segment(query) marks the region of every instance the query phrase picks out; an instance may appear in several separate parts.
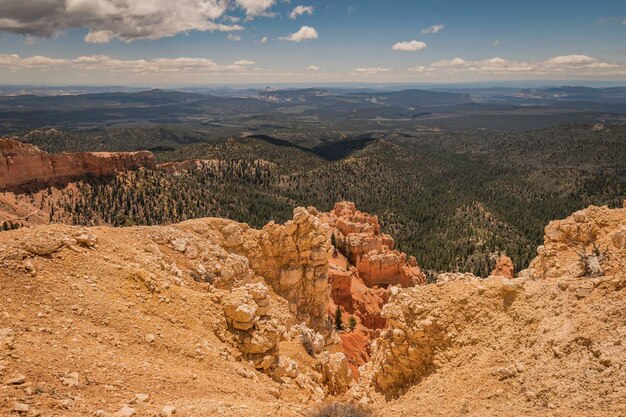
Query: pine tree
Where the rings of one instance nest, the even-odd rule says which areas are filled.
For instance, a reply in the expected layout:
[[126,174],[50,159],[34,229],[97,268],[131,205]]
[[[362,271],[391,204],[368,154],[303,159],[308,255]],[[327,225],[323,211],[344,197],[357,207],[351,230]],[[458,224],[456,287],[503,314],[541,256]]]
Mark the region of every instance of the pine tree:
[[335,313],[335,324],[336,330],[340,331],[343,330],[342,313],[342,312],[339,306],[336,310]]
[[354,316],[352,314],[349,319],[349,324],[348,324],[350,331],[354,331],[355,328],[357,324],[357,322]]

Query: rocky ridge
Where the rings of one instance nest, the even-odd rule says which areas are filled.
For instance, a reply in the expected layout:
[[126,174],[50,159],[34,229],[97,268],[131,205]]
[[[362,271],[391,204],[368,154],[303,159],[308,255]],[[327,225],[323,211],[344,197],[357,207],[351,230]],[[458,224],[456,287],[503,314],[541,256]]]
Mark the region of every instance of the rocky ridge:
[[96,152],[50,154],[41,150],[35,146],[10,139],[0,139],[0,190],[20,190],[30,186],[46,186],[78,179],[86,176],[105,177],[120,171],[137,169],[142,167],[152,169],[156,167],[155,156],[148,151],[114,153]]
[[[425,414],[466,415],[491,415],[618,416],[626,412],[626,356],[623,345],[626,335],[626,256],[622,237],[626,221],[626,201],[624,208],[591,207],[576,213],[566,219],[552,222],[545,229],[545,244],[538,249],[538,257],[515,279],[494,275],[485,280],[468,274],[444,274],[437,284],[403,289],[392,289],[389,301],[383,308],[382,316],[387,320],[387,327],[373,343],[372,361],[360,367],[361,382],[351,390],[353,395],[365,402],[383,401],[382,415],[409,416],[412,409],[421,409]],[[590,245],[593,240],[602,249],[601,276],[596,276],[584,264],[589,261],[578,255],[580,245]]]

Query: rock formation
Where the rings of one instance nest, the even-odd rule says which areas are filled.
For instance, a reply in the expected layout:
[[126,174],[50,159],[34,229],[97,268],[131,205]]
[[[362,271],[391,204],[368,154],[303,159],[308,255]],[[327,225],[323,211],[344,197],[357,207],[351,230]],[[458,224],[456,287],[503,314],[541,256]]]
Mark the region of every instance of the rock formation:
[[328,227],[304,208],[295,208],[294,219],[282,225],[271,222],[260,230],[252,229],[246,225],[222,219],[202,219],[183,222],[178,227],[200,234],[231,253],[243,256],[249,261],[250,268],[257,274],[264,277],[267,282],[277,294],[289,301],[291,311],[299,322],[305,321],[311,328],[329,334],[329,326],[326,314],[328,308],[330,293],[328,282],[328,260],[332,252],[328,236]]
[[[538,256],[518,279],[508,279],[497,273],[484,280],[469,274],[450,273],[438,275],[437,284],[404,289],[394,288],[382,314],[388,326],[373,343],[372,361],[359,368],[360,382],[350,390],[354,397],[366,402],[376,401],[380,398],[399,398],[391,405],[383,407],[382,415],[393,415],[403,409],[419,409],[426,414],[515,415],[539,415],[558,410],[557,415],[620,415],[626,411],[622,398],[626,395],[626,385],[620,382],[626,375],[626,357],[622,345],[626,330],[623,326],[626,307],[626,272],[621,229],[626,223],[626,209],[609,209],[605,207],[591,207],[562,220],[553,222],[546,228],[545,245],[538,250]],[[604,250],[607,244],[611,245],[601,266],[603,275],[593,278],[582,275],[585,270],[577,253],[580,244],[590,245],[593,241]]]
[[345,254],[352,264],[356,266],[360,276],[368,287],[395,285],[401,285],[405,287],[426,283],[425,277],[418,267],[414,257],[409,257],[405,254],[394,249],[394,241],[392,237],[381,232],[378,217],[359,212],[353,202],[341,202],[336,204],[333,210],[329,213],[319,214],[320,219],[331,226],[335,241],[339,250]]
[[575,213],[563,220],[552,221],[545,229],[544,244],[537,249],[538,255],[531,263],[528,269],[520,272],[520,276],[528,276],[542,279],[562,277],[560,278],[589,276],[588,267],[596,268],[594,275],[616,275],[626,272],[626,200],[622,209],[610,209],[606,207],[597,207],[593,206]]
[[251,362],[256,369],[268,370],[277,366],[278,356],[277,343],[285,337],[286,327],[290,325],[291,320],[287,311],[280,311],[280,307],[276,308],[275,304],[281,303],[271,303],[269,291],[266,285],[262,283],[254,283],[232,289],[222,300],[227,323],[234,336],[236,345],[246,360]]
[[515,278],[515,270],[513,262],[511,258],[503,254],[497,261],[494,269],[490,274],[494,276],[499,276],[511,279]]
[[0,139],[0,190],[19,190],[29,186],[45,186],[75,180],[87,176],[109,176],[119,171],[137,169],[143,167],[153,170],[156,166],[154,156],[151,152],[97,153],[72,153],[50,154],[42,151],[35,146],[10,139]]
[[[330,227],[329,231],[331,240],[336,246],[330,259],[329,280],[332,301],[328,313],[332,320],[337,306],[343,312],[345,332],[340,334],[342,346],[354,374],[358,376],[358,367],[370,360],[370,342],[379,336],[379,331],[384,328],[386,323],[381,314],[383,306],[389,297],[387,287],[397,285],[408,287],[425,283],[425,277],[412,257],[407,260],[407,255],[394,249],[394,241],[392,237],[381,232],[381,228],[377,217],[358,211],[354,203],[348,202],[338,202],[330,213],[320,213],[312,207],[308,210]],[[355,321],[354,328],[349,327],[349,318]]]

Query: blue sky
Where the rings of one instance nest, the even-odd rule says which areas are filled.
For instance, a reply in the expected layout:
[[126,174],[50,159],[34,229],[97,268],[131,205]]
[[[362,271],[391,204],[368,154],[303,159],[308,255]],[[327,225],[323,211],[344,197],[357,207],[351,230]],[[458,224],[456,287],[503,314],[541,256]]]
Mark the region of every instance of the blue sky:
[[0,83],[121,84],[198,84],[284,82],[443,82],[550,79],[626,80],[626,1],[410,1],[388,0],[384,1],[210,0],[0,0]]

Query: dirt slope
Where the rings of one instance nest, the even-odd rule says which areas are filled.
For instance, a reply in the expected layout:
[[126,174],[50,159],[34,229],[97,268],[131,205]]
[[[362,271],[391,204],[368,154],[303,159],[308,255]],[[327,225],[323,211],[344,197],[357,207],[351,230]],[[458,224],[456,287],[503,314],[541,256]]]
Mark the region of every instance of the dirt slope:
[[[0,415],[9,415],[14,407],[24,404],[30,406],[29,415],[36,415],[35,410],[40,410],[44,415],[83,416],[102,410],[108,413],[118,412],[138,394],[149,394],[147,403],[129,404],[140,415],[158,415],[166,405],[175,405],[179,415],[293,416],[301,406],[277,401],[280,385],[246,363],[237,361],[238,354],[232,346],[221,341],[216,335],[224,325],[224,315],[214,292],[208,291],[209,284],[195,282],[184,273],[181,281],[172,270],[174,264],[183,269],[189,261],[185,256],[165,246],[155,244],[146,228],[91,228],[87,233],[98,241],[95,247],[89,248],[76,244],[72,248],[49,243],[83,235],[87,230],[63,226],[44,226],[0,233],[0,294],[0,382]],[[40,255],[20,259],[24,254],[16,249],[33,244]],[[7,384],[12,378],[24,377],[25,383]],[[167,228],[150,228],[154,233]],[[75,382],[71,373],[78,373]]]

